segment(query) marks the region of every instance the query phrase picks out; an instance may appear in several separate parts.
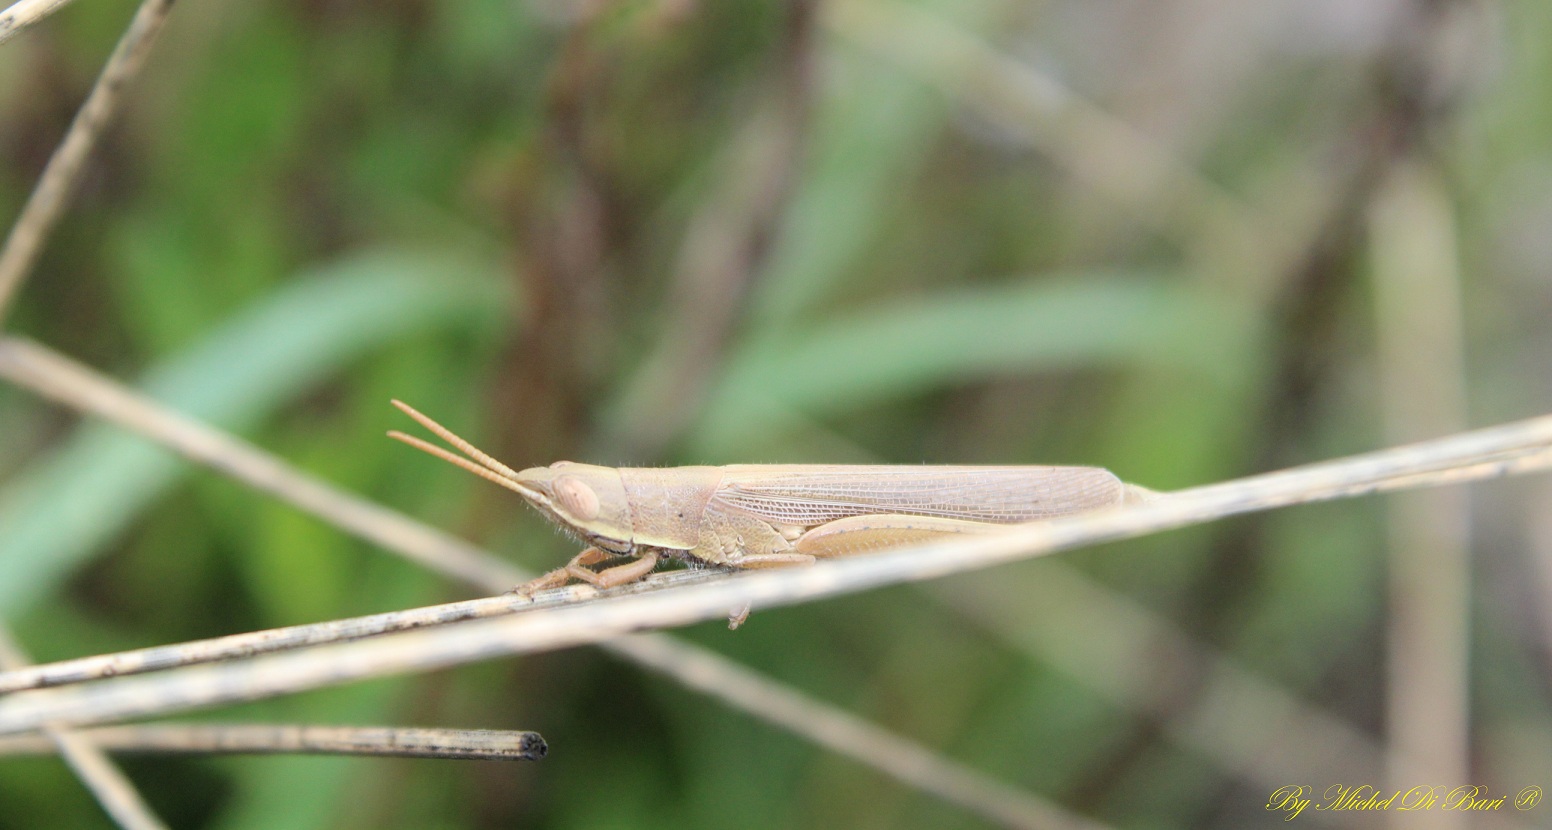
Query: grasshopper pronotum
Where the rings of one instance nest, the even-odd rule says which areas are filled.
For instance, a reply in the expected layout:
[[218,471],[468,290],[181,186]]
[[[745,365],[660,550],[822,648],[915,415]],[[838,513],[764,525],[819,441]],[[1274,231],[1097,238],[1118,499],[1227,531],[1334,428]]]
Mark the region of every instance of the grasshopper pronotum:
[[[614,468],[564,461],[516,472],[405,403],[393,404],[464,454],[467,458],[395,430],[388,435],[517,492],[549,519],[589,546],[564,566],[518,588],[529,591],[563,584],[573,578],[607,589],[645,577],[665,557],[679,558],[693,565],[757,568],[812,564],[819,559],[886,549],[955,534],[991,532],[1003,525],[1035,521],[1113,507],[1153,497],[1154,492],[1125,483],[1103,468],[1064,466],[745,465],[656,468]],[[588,567],[624,555],[634,561],[595,571]]]

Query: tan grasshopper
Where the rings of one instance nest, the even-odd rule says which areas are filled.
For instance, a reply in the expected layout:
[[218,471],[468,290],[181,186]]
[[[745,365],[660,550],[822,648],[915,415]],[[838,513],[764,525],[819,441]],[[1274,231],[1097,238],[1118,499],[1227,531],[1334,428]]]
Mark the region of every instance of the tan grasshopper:
[[[1025,466],[732,465],[665,468],[614,468],[564,461],[516,472],[405,403],[392,403],[468,458],[395,430],[388,435],[516,492],[556,524],[588,546],[566,565],[516,589],[524,592],[558,586],[574,578],[605,589],[646,577],[664,557],[678,558],[696,567],[759,568],[812,564],[820,559],[887,549],[951,535],[992,532],[1003,526],[1104,509],[1155,497],[1154,492],[1123,482],[1105,469],[1091,467]],[[589,567],[619,557],[635,557],[634,561],[595,571]]]

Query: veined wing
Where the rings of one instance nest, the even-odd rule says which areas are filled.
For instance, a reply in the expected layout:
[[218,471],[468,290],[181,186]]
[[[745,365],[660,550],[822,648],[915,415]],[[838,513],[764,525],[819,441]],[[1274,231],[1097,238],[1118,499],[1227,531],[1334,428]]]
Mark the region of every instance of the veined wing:
[[779,524],[810,527],[853,515],[896,514],[943,517],[995,523],[1017,523],[1058,517],[1121,504],[1126,486],[1107,469],[1088,467],[1030,466],[734,465],[725,467],[722,483],[711,500]]

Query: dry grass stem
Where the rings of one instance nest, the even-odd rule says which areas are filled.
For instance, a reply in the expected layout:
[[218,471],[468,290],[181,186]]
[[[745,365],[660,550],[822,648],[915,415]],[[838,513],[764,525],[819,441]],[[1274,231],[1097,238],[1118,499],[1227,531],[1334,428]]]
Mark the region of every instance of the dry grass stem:
[[[139,72],[172,5],[172,0],[144,0],[110,56],[87,98],[77,113],[64,138],[55,150],[0,250],[0,325],[4,324],[10,302],[34,265],[43,247],[66,208],[98,138],[116,113],[131,79]],[[0,41],[6,36],[4,24],[0,24]]]
[[[240,440],[170,410],[116,382],[35,343],[14,337],[0,339],[0,376],[67,405],[109,420],[421,565],[491,593],[499,593],[529,578],[530,574],[456,538],[319,481]],[[1047,819],[1066,814],[1060,807],[955,762],[825,702],[812,698],[710,651],[660,635],[623,638],[600,645],[605,650],[650,669],[739,710],[872,767],[912,787],[1003,825],[1018,827],[1089,826],[1083,818],[1071,815],[1064,824]],[[852,728],[833,732],[826,729],[839,722]]]
[[519,570],[450,535],[407,518],[394,511],[366,501],[294,469],[249,444],[186,416],[180,415],[86,367],[28,340],[0,337],[0,376],[80,411],[98,415],[169,448],[182,455],[278,497],[357,536],[394,551],[419,564],[494,592],[508,589],[526,577]]
[[546,611],[395,634],[293,654],[264,656],[240,663],[179,669],[152,677],[112,680],[90,686],[17,693],[0,702],[0,734],[27,731],[47,722],[82,724],[151,716],[193,708],[256,699],[378,676],[438,669],[473,661],[600,642],[631,631],[687,624],[725,616],[729,608],[750,604],[757,608],[794,604],[905,582],[925,580],[1095,544],[1174,529],[1229,516],[1303,502],[1353,496],[1386,490],[1395,478],[1417,483],[1419,475],[1521,452],[1552,466],[1552,454],[1536,451],[1552,444],[1552,417],[1542,417],[1425,442],[1173,493],[1147,504],[1013,527],[1004,533],[917,546],[809,567],[732,575],[710,582]]
[[0,45],[18,34],[25,28],[36,23],[67,5],[72,0],[20,0],[0,11]]
[[306,624],[42,664],[0,672],[0,694],[158,671],[188,665],[244,658],[298,648],[361,639],[382,634],[446,624],[666,588],[717,577],[718,571],[666,571],[637,582],[603,591],[583,583],[526,595],[510,594],[311,624]]
[[[1417,781],[1465,781],[1471,779],[1469,725],[1470,584],[1470,503],[1465,492],[1443,490],[1397,496],[1389,507],[1389,580],[1387,724],[1391,753],[1388,775],[1394,786],[1410,786]],[[1372,210],[1373,270],[1381,397],[1386,435],[1393,441],[1460,429],[1466,421],[1464,339],[1454,222],[1447,192],[1437,173],[1416,158],[1396,163]],[[1431,811],[1423,817],[1389,815],[1390,824],[1449,830],[1466,826],[1464,817],[1453,811]]]
[[[41,725],[42,735],[27,738],[42,744],[47,752],[57,751],[112,819],[125,830],[159,830],[166,827],[145,802],[133,784],[94,742],[78,733],[50,725]],[[31,661],[13,638],[7,626],[0,622],[0,669],[12,670],[22,668]]]
[[[463,760],[532,761],[544,759],[549,747],[537,732],[522,731],[384,727],[339,727],[245,724],[156,724],[107,727],[75,733],[102,750],[118,753],[181,754],[295,754],[377,756]],[[25,735],[0,738],[0,756],[53,754],[55,747],[44,737]]]

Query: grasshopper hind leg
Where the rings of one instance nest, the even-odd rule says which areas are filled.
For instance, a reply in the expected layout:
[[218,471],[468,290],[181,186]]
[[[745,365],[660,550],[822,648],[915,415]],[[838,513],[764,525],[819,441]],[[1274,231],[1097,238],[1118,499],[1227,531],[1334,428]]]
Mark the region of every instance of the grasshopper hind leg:
[[[776,553],[759,554],[743,557],[730,563],[741,569],[748,569],[813,565],[817,560],[814,555],[789,551]],[[746,603],[730,610],[728,621],[729,630],[736,630],[746,621],[751,612],[751,605]]]
[[795,551],[819,558],[831,558],[889,550],[908,545],[924,543],[960,534],[987,534],[1005,530],[1007,526],[949,518],[906,515],[860,515],[835,520],[811,529],[794,543]]

